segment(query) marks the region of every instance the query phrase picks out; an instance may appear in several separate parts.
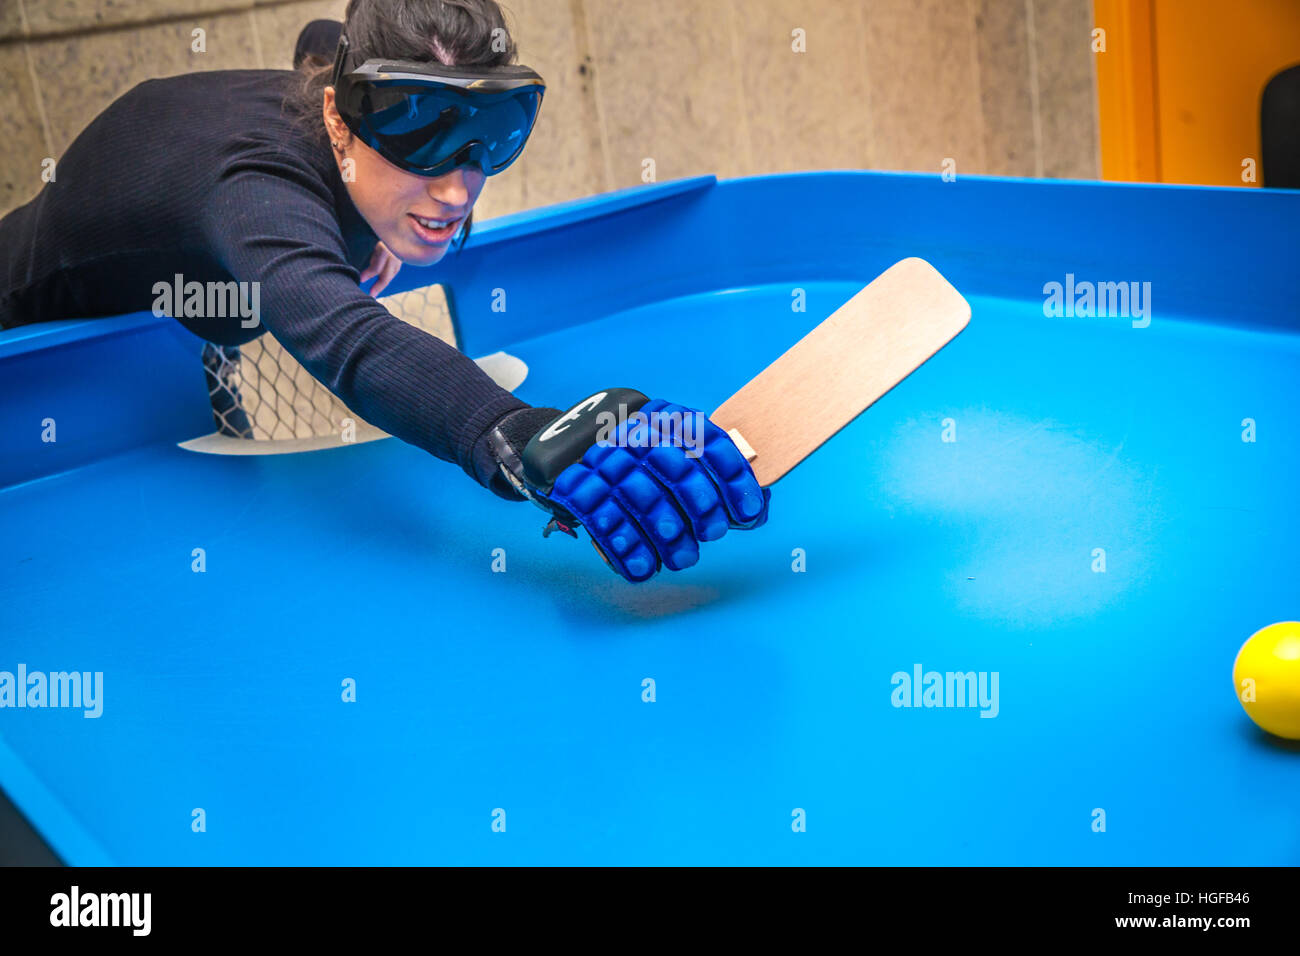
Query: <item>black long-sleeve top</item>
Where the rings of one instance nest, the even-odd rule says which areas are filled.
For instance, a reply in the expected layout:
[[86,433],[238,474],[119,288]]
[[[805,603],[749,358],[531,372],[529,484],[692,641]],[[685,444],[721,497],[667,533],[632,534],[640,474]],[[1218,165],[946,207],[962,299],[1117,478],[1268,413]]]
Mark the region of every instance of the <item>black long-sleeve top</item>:
[[186,282],[259,282],[261,328],[244,329],[239,318],[177,318],[197,335],[221,345],[239,345],[268,329],[307,370],[368,422],[445,460],[455,461],[482,483],[502,493],[485,433],[506,414],[528,406],[495,384],[472,360],[440,340],[397,319],[359,286],[359,277],[378,239],[352,203],[327,143],[302,126],[282,102],[299,75],[289,71],[241,70],[203,72],[143,82],[113,103],[78,136],[57,164],[55,177],[32,201],[0,219],[0,328],[56,319],[115,315],[153,308],[156,284],[181,274]]

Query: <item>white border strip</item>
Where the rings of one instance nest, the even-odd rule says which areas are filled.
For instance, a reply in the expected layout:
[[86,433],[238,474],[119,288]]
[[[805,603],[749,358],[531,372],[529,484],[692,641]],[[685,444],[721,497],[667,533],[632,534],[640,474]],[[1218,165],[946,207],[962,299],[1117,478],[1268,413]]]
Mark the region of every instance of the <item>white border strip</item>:
[[[338,435],[318,436],[300,439],[252,440],[214,433],[179,443],[180,448],[197,453],[240,456],[289,454],[316,451],[369,442],[389,436],[379,428],[359,422],[354,440],[346,442]],[[498,385],[510,391],[516,389],[527,377],[528,367],[521,359],[504,352],[497,352],[474,360]]]

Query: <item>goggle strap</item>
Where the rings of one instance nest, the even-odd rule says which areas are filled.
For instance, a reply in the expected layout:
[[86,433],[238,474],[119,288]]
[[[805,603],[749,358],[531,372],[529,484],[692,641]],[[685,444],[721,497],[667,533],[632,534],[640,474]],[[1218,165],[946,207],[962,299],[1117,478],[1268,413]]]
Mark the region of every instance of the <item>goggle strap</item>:
[[350,47],[349,42],[345,34],[340,34],[340,38],[336,53],[331,85],[337,90],[343,74],[345,64]]

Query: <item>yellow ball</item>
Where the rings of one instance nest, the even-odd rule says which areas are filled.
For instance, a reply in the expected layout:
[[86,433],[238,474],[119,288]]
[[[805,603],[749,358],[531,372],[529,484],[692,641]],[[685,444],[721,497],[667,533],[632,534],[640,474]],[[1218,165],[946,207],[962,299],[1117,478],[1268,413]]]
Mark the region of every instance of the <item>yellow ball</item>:
[[1234,664],[1233,676],[1237,696],[1249,717],[1264,730],[1283,738],[1300,740],[1300,622],[1290,621],[1272,624],[1253,634],[1240,649]]

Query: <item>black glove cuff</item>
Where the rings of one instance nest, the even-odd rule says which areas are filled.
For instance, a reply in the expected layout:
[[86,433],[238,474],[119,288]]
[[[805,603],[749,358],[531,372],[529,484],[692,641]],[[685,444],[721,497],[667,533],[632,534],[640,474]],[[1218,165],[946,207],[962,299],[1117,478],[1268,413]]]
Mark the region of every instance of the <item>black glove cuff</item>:
[[487,450],[496,465],[496,471],[487,486],[499,496],[508,500],[522,500],[534,498],[524,479],[521,454],[531,437],[562,413],[558,409],[542,407],[529,407],[510,412],[485,433]]

